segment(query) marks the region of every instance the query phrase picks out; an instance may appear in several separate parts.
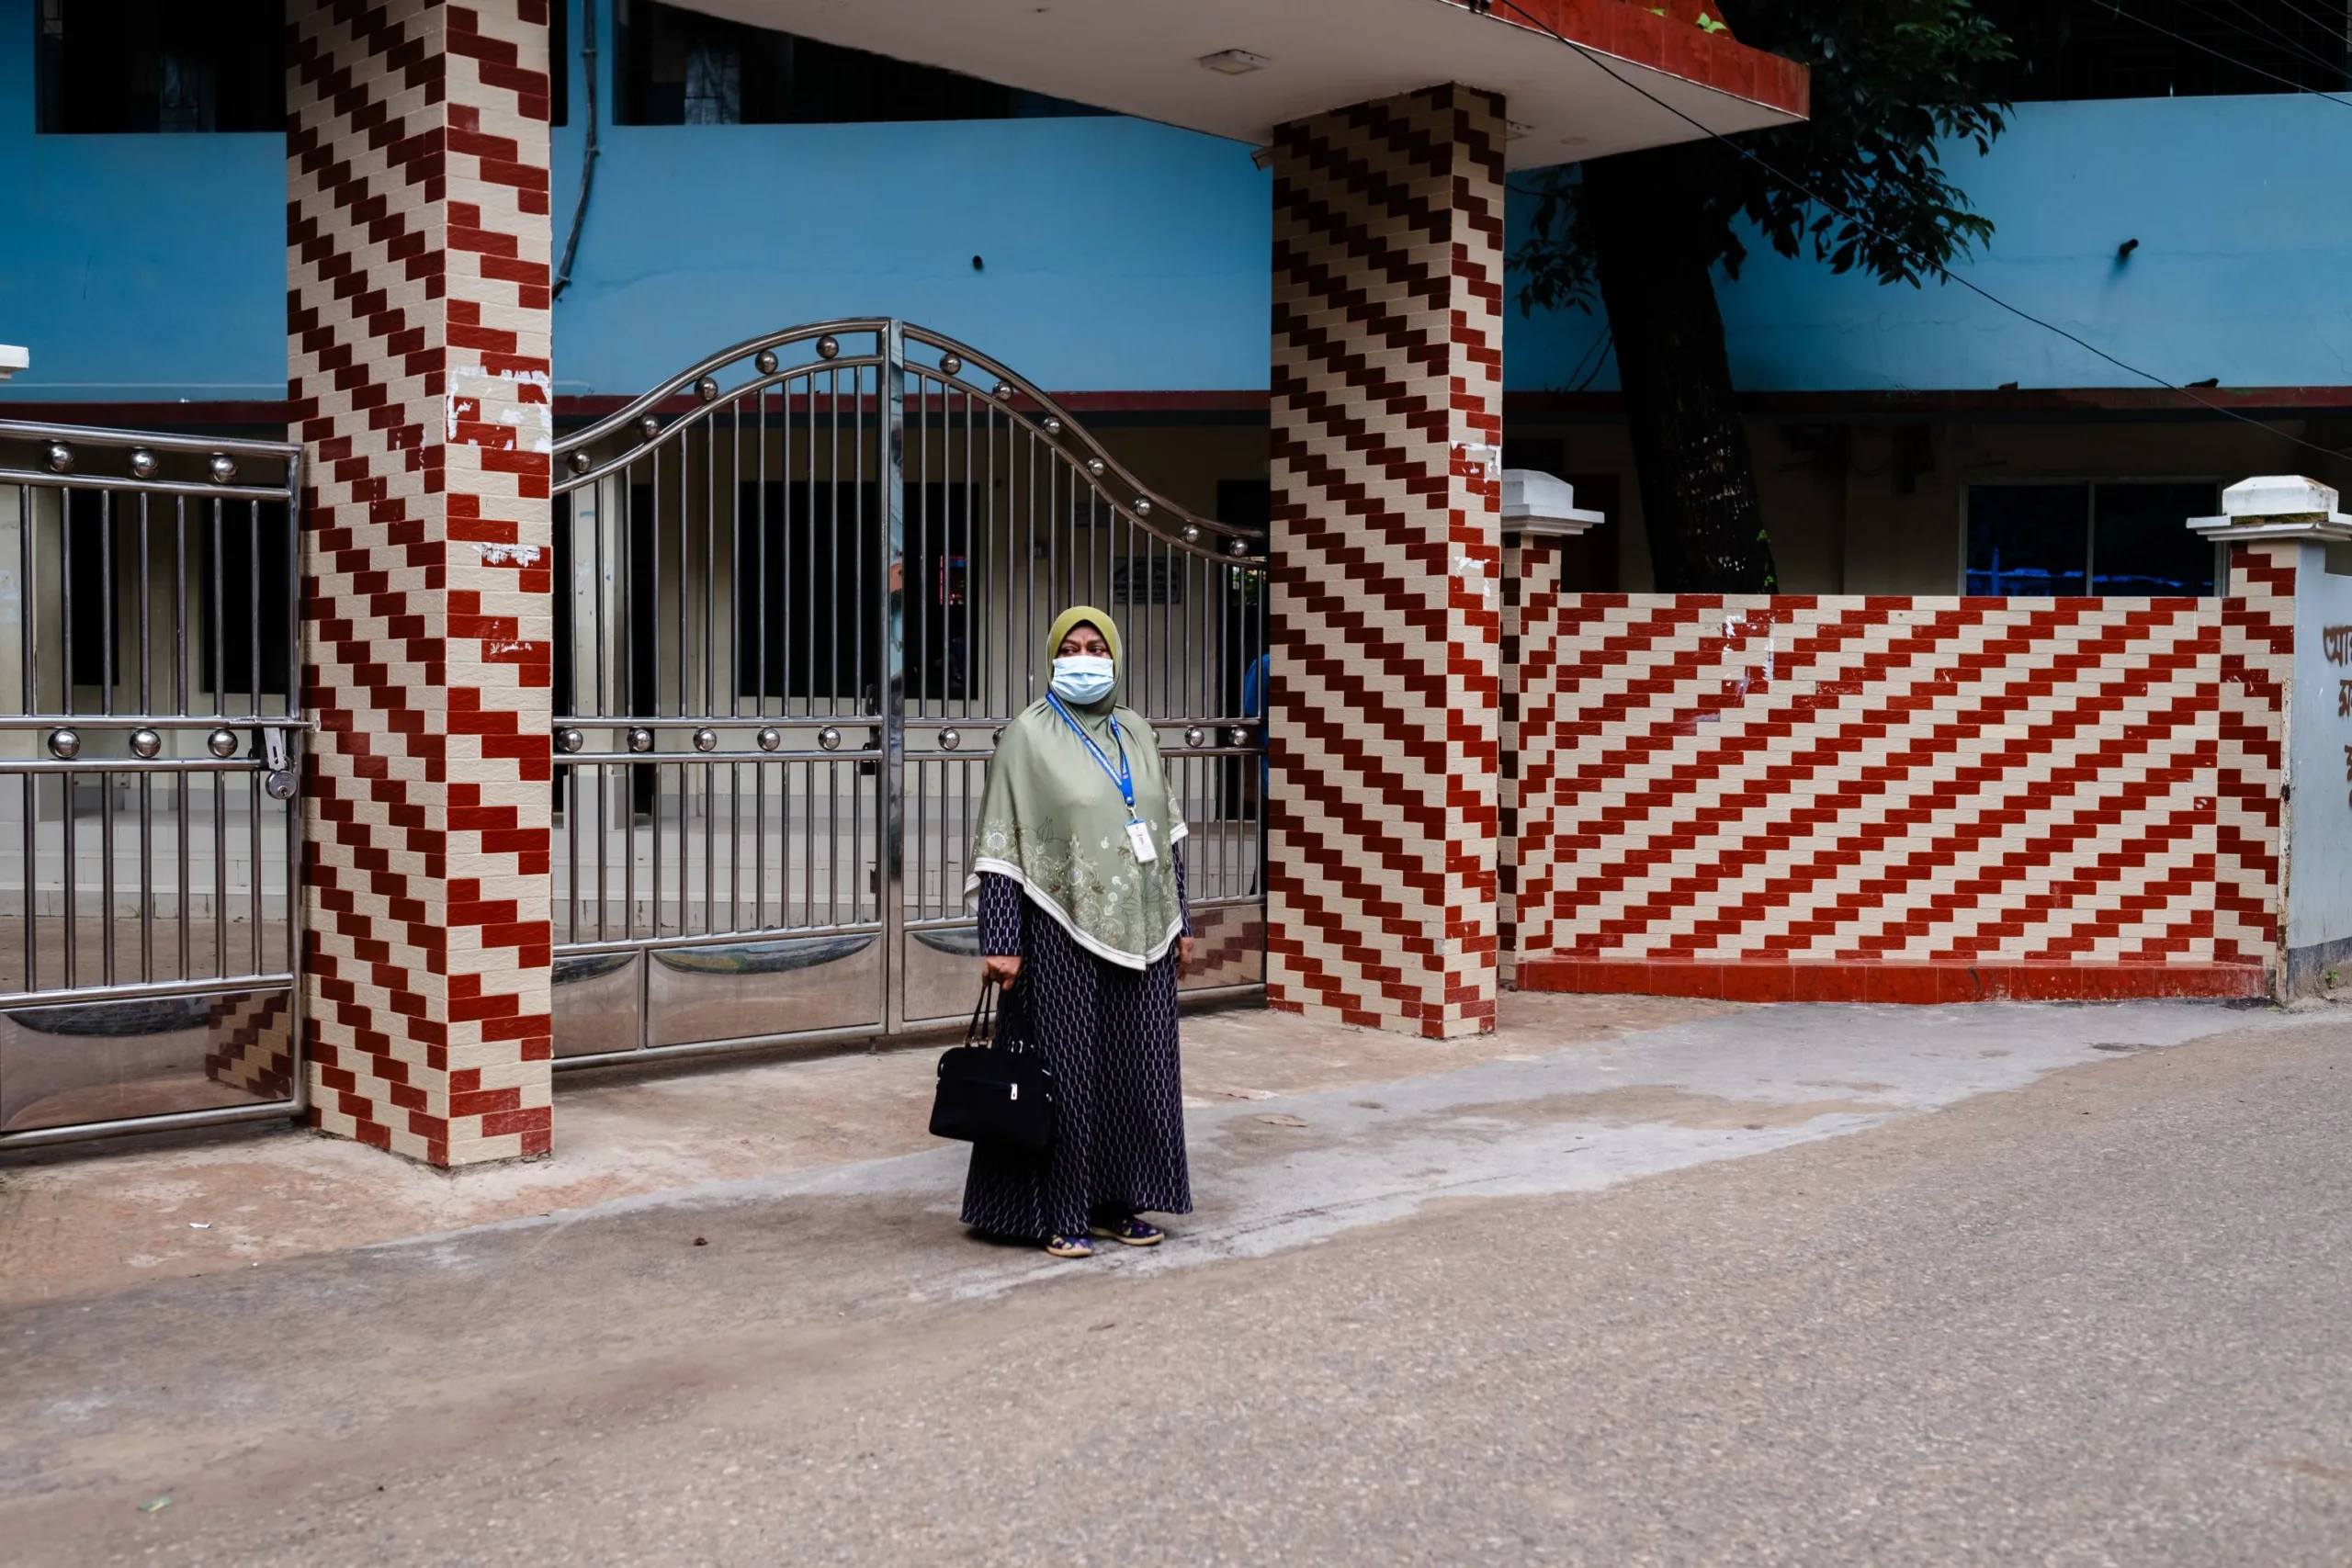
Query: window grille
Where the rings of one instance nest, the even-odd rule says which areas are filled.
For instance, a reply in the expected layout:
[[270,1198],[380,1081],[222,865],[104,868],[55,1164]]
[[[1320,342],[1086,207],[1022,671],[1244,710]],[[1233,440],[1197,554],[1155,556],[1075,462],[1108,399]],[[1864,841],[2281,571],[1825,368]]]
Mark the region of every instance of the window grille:
[[1181,564],[1164,556],[1148,558],[1123,558],[1114,561],[1112,568],[1112,594],[1114,604],[1168,604],[1182,603],[1184,576]]

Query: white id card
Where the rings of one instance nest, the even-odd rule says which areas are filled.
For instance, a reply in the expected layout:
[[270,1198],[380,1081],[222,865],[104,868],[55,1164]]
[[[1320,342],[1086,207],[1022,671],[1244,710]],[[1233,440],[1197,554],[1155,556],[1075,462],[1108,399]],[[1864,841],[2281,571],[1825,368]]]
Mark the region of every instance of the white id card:
[[1136,861],[1142,864],[1156,862],[1157,854],[1148,824],[1137,818],[1127,823],[1127,832]]

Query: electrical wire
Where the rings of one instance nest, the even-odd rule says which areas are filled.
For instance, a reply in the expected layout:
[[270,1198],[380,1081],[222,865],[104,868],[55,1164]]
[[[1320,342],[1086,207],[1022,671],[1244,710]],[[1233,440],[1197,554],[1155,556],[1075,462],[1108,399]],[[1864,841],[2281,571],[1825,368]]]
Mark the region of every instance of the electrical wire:
[[2253,46],[2277,48],[2292,57],[2341,75],[2346,62],[2340,56],[2334,59],[2324,57],[2310,47],[2298,33],[2291,32],[2240,0],[2219,0],[2245,19],[2236,23],[2205,11],[2199,0],[2190,0],[2191,6],[2208,20],[2238,32]]
[[[2342,39],[2349,18],[2342,14],[2331,18],[2312,13],[2289,0],[2275,0],[2280,9],[2311,26],[2323,35],[2332,39]],[[2226,0],[2233,8],[2258,21],[2283,39],[2290,36],[2274,22],[2270,22],[2242,0]],[[2331,60],[2313,54],[2314,62],[2329,69],[2341,71],[2346,63],[2340,60]]]
[[1613,339],[1613,333],[1605,330],[1602,336],[1594,340],[1580,355],[1577,362],[1572,366],[1564,381],[1577,381],[1579,377],[1584,377],[1571,390],[1582,392],[1593,378],[1584,375],[1589,365],[1594,376],[1598,374],[1600,365],[1594,362],[1596,353],[1604,356],[1600,363],[1604,363],[1608,345]]
[[2272,424],[2199,397],[2196,391],[2120,359],[2072,333],[2004,299],[1927,257],[1899,239],[1826,199],[1758,154],[1620,73],[1602,54],[1562,34],[1514,0],[1496,0],[1544,34],[1578,54],[1619,84],[1717,141],[1828,212],[1894,247],[1943,281],[1956,284],[2002,310],[2067,341],[2120,370],[2168,390],[2213,413],[2258,429],[2291,444],[2331,457],[2345,456],[2344,452],[2296,436]]
[[[559,299],[571,281],[571,275],[591,197],[594,169],[600,153],[597,141],[598,93],[596,8],[602,0],[582,0],[582,49],[585,87],[585,143],[582,182],[567,242],[550,291],[550,301]],[[569,70],[569,61],[557,64],[551,62],[551,68]],[[566,4],[569,0],[553,0],[554,4]]]
[[2305,86],[2293,79],[2249,63],[2136,14],[2124,10],[2119,0],[2098,0],[2111,15],[2132,22],[2248,73],[2285,85],[2300,94],[2314,96],[2352,109],[2352,100]]
[[2323,32],[2332,36],[2345,25],[2346,19],[2342,15],[2332,17],[2316,14],[2295,3],[2295,0],[2278,0],[2282,9],[2301,19],[2310,22]]
[[1572,390],[1579,394],[1588,389],[1599,377],[1607,365],[1614,345],[1613,328],[1603,338],[1600,355],[1594,363],[1590,371]]

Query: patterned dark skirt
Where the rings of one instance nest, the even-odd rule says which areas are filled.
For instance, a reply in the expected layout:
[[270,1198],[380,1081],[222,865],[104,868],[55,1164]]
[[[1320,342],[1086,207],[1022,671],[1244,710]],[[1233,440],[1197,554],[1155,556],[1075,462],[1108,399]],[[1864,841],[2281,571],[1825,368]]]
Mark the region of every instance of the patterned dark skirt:
[[1004,1004],[1046,1059],[1057,1078],[1057,1137],[1045,1155],[987,1145],[975,1145],[962,1207],[963,1222],[987,1234],[1020,1239],[1085,1234],[1091,1218],[1146,1213],[1183,1213],[1192,1210],[1184,1142],[1178,1041],[1177,966],[1173,953],[1140,973],[1110,964],[1080,948],[1053,919],[1022,898],[1021,908],[1023,972]]

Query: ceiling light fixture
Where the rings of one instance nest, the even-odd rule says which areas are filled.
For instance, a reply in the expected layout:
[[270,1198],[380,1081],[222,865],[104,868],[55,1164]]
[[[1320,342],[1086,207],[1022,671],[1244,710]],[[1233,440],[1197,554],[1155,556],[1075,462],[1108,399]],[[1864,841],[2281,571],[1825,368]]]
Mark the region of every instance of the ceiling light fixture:
[[1243,50],[1232,49],[1200,57],[1197,62],[1205,69],[1230,75],[1238,75],[1261,69],[1272,63],[1268,58]]

